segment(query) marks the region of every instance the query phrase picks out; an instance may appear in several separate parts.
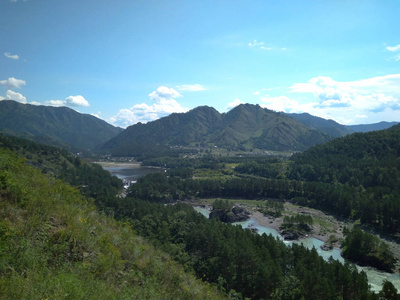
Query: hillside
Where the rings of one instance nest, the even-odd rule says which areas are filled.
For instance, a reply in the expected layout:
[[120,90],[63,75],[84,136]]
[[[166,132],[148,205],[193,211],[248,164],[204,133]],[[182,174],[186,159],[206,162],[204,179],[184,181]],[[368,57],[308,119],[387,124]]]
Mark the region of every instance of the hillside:
[[295,114],[287,114],[305,125],[320,131],[333,137],[339,137],[356,132],[347,126],[342,125],[332,120],[329,120],[314,116],[307,113]]
[[400,124],[385,130],[362,133],[356,133],[339,138],[322,145],[315,146],[302,153],[292,156],[293,162],[288,173],[288,178],[303,181],[317,181],[332,185],[336,194],[339,190],[340,185],[353,190],[349,193],[341,192],[339,199],[327,195],[326,200],[319,196],[319,205],[335,210],[335,213],[346,211],[345,215],[361,219],[361,222],[383,230],[387,232],[397,233],[400,228],[400,208],[398,197],[400,189]]
[[38,106],[27,104],[23,104],[13,101],[4,100],[0,102],[0,131],[6,134],[18,136],[30,139],[38,142],[61,147],[76,151],[95,150],[97,146],[102,144],[122,131],[122,129],[113,126],[102,120],[90,115],[85,114],[81,114],[67,107],[60,107]]
[[215,289],[188,274],[166,254],[156,249],[137,236],[130,225],[115,220],[97,212],[92,204],[79,195],[77,191],[64,183],[44,175],[8,150],[0,148],[0,299],[211,299],[222,299]]
[[174,114],[146,124],[137,124],[129,127],[123,132],[103,145],[102,149],[115,155],[137,155],[147,151],[154,151],[154,149],[168,149],[175,146],[204,145],[209,144],[224,148],[233,149],[249,150],[253,148],[268,150],[295,151],[303,150],[313,145],[329,141],[332,137],[308,127],[284,114],[274,112],[256,105],[242,104],[223,114],[218,113],[214,108],[206,107],[198,107],[186,113]]
[[350,125],[346,126],[349,128],[354,132],[368,132],[372,131],[381,130],[387,129],[399,123],[397,122],[378,122],[380,123],[370,124]]

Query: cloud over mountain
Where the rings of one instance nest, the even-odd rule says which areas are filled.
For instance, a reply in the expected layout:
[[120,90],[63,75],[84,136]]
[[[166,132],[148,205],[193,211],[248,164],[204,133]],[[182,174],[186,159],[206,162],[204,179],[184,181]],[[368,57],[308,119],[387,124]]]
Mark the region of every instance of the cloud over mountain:
[[60,107],[58,106],[63,106],[82,107],[86,107],[90,106],[89,102],[81,95],[78,95],[74,96],[70,96],[68,97],[64,100],[51,100],[45,101],[45,104],[51,106]]
[[338,81],[326,76],[319,76],[312,78],[306,82],[296,83],[292,85],[289,89],[290,94],[284,96],[272,97],[262,97],[261,100],[268,108],[288,112],[306,112],[320,117],[333,119],[341,123],[355,123],[361,115],[364,120],[367,116],[372,121],[379,118],[379,115],[383,113],[392,115],[394,120],[400,109],[400,74],[390,74],[392,75],[380,76],[354,81]]
[[126,109],[122,109],[110,120],[113,124],[124,127],[135,124],[139,122],[146,123],[155,120],[172,113],[179,112],[187,112],[189,109],[181,106],[175,99],[178,98],[183,97],[179,92],[172,88],[161,86],[156,90],[152,92],[148,95],[150,99],[153,103],[149,104],[143,102],[143,103],[135,105],[130,108]]
[[11,90],[7,90],[6,94],[6,98],[5,99],[9,100],[13,100],[22,103],[27,103],[27,99],[20,93],[15,92]]

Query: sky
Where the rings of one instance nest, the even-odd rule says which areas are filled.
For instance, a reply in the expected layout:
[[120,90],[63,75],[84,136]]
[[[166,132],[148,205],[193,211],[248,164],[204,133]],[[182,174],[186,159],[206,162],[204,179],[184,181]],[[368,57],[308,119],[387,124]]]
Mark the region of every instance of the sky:
[[94,115],[116,126],[125,127],[140,122],[145,123],[176,112],[185,112],[198,106],[208,105],[223,113],[242,103],[258,104],[268,109],[290,113],[308,113],[344,124],[368,124],[383,121],[400,121],[400,0],[302,0],[225,1],[115,0],[0,0],[0,100],[12,100],[35,105],[67,106],[82,113]]

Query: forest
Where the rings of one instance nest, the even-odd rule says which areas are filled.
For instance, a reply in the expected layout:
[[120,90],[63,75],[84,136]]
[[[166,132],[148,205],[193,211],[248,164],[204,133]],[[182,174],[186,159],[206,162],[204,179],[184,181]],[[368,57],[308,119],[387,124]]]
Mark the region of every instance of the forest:
[[[319,256],[315,249],[310,250],[295,244],[289,247],[271,236],[259,235],[236,226],[225,224],[215,219],[209,220],[194,211],[192,207],[176,200],[213,197],[255,199],[277,199],[288,200],[333,212],[352,218],[363,216],[362,199],[371,192],[367,189],[341,182],[313,181],[290,178],[296,164],[295,160],[263,158],[256,159],[220,158],[207,155],[200,159],[172,159],[176,167],[170,166],[167,173],[153,173],[141,178],[131,187],[126,198],[116,196],[123,183],[95,164],[90,164],[66,151],[53,147],[40,145],[20,139],[1,136],[0,143],[2,148],[7,148],[15,153],[15,161],[24,156],[24,164],[38,170],[47,180],[63,180],[82,195],[82,201],[93,201],[99,212],[133,228],[135,234],[151,242],[157,250],[167,254],[184,269],[185,274],[191,274],[203,282],[210,284],[226,297],[232,299],[250,298],[255,299],[379,299],[397,291],[390,282],[385,282],[382,291],[377,294],[370,290],[366,275],[350,263],[342,264],[334,260],[326,261]],[[7,178],[2,176],[2,204],[11,187]],[[1,252],[2,266],[15,264],[5,252]],[[384,220],[373,225],[380,229],[393,232],[394,226],[384,226]],[[14,275],[8,271],[1,273],[2,282],[10,282]],[[254,167],[274,169],[275,173],[259,174]],[[61,259],[69,250],[61,247],[57,252]],[[349,234],[346,243],[349,250],[354,240]],[[74,243],[73,235],[65,237],[67,244]],[[9,241],[3,229],[1,242]],[[31,266],[18,266],[25,273]],[[78,256],[77,261],[83,263],[85,256]],[[11,172],[2,167],[2,174]],[[248,170],[250,165],[254,169],[251,175]],[[2,290],[4,297],[10,292]]]

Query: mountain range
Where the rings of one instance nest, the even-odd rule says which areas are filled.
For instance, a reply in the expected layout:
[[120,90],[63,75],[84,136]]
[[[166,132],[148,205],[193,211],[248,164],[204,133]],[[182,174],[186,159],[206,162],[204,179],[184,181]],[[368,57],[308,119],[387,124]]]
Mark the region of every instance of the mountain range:
[[331,140],[333,137],[313,128],[308,127],[299,121],[284,114],[265,109],[258,105],[242,104],[225,113],[221,114],[212,107],[204,106],[198,107],[186,113],[175,113],[147,124],[136,124],[129,127],[123,132],[106,143],[102,149],[116,155],[138,154],[143,151],[143,145],[154,148],[161,147],[208,145],[231,149],[248,150],[253,148],[273,150],[303,150],[313,145]]
[[[208,145],[237,150],[250,150],[255,148],[265,150],[288,151],[302,151],[314,145],[324,143],[338,137],[344,136],[361,130],[363,128],[345,126],[334,121],[316,117],[306,113],[300,114],[290,114],[274,112],[258,105],[246,104],[241,104],[228,112],[221,114],[212,107],[200,106],[186,113],[175,113],[168,116],[146,124],[136,124],[129,127],[124,131],[104,144],[102,150],[115,155],[139,155],[145,151],[159,152],[178,145],[185,146]],[[366,131],[388,128],[394,124],[387,122],[383,124],[379,123],[376,128],[373,124],[367,126]]]
[[91,115],[82,114],[72,109],[65,107],[61,107],[39,106],[27,104],[22,104],[18,102],[8,100],[0,101],[0,132],[33,140],[40,143],[47,144],[64,148],[74,151],[81,151],[94,150],[111,138],[123,131],[122,128],[115,127],[102,120]]
[[113,126],[102,120],[90,115],[78,113],[74,110],[64,107],[36,106],[3,99],[0,103],[0,132],[30,139],[42,143],[54,145],[75,151],[88,151],[108,153],[118,156],[132,155],[136,156],[146,153],[164,153],[178,147],[212,146],[235,150],[243,150],[248,151],[252,149],[283,151],[302,151],[314,145],[324,143],[338,137],[357,132],[362,132],[385,129],[397,124],[396,122],[383,122],[375,124],[345,126],[334,121],[316,117],[306,113],[300,114],[292,114],[280,113],[264,108],[258,105],[242,104],[222,114],[212,107],[202,106],[193,109],[185,113],[175,113],[146,124],[140,123],[130,126],[124,130]]

